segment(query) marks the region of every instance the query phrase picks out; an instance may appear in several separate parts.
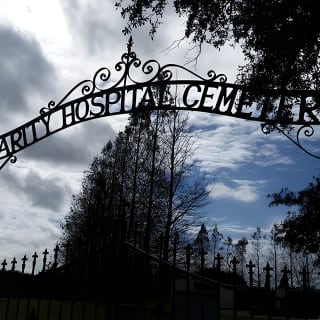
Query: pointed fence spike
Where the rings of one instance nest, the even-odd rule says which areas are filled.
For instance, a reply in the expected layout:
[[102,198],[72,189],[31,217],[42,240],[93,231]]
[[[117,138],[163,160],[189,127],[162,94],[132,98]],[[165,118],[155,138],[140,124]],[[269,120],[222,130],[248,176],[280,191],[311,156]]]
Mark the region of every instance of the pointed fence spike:
[[250,263],[245,266],[248,267],[249,271],[248,270],[249,276],[249,284],[252,289],[253,285],[253,276],[254,272],[253,269],[255,266],[252,261],[251,259],[249,262]]
[[17,261],[15,257],[14,257],[12,261],[11,262],[12,268],[11,266],[11,271],[15,271],[15,266],[17,263]]
[[60,249],[57,243],[56,246],[54,250],[54,267],[57,267],[58,256]]
[[34,275],[34,274],[36,263],[38,256],[37,252],[36,251],[32,257],[33,258],[32,267],[32,275]]
[[24,261],[22,263],[22,274],[24,274],[26,265],[26,261],[28,260],[25,254],[24,257],[20,260]]
[[240,262],[240,260],[239,262],[235,256],[234,256],[230,263],[231,263],[232,267],[232,273],[235,274],[237,273],[237,264],[241,263]]
[[43,263],[42,272],[45,272],[46,268],[47,256],[49,253],[47,249],[47,247],[43,253],[43,257],[44,255],[43,259]]
[[7,263],[5,258],[1,264],[2,266],[2,271],[6,271],[6,267]]

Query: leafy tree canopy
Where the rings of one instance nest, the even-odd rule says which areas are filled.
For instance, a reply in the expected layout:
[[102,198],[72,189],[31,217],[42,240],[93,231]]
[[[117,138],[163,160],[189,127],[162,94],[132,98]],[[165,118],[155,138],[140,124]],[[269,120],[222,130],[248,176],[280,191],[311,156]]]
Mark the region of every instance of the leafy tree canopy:
[[119,0],[115,4],[117,8],[121,8],[121,16],[127,20],[127,24],[123,31],[126,35],[134,29],[149,23],[151,37],[153,37],[161,23],[166,7],[173,5],[177,15],[186,19],[184,38],[190,39],[200,46],[205,43],[211,44],[216,48],[220,48],[227,43],[240,45],[246,60],[246,65],[240,67],[239,83],[265,88],[288,89],[308,89],[313,88],[318,89],[320,84],[319,64],[320,34],[320,13],[317,0],[272,0],[268,1],[256,0],[141,0],[129,1]]
[[286,219],[279,224],[274,226],[274,230],[277,241],[283,243],[296,251],[308,251],[314,253],[320,253],[320,209],[319,205],[320,201],[320,177],[314,177],[312,182],[304,189],[298,192],[292,192],[286,188],[277,193],[270,194],[269,197],[273,199],[270,203],[270,206],[277,205],[285,205],[289,207],[293,207],[297,210],[292,211],[288,211]]

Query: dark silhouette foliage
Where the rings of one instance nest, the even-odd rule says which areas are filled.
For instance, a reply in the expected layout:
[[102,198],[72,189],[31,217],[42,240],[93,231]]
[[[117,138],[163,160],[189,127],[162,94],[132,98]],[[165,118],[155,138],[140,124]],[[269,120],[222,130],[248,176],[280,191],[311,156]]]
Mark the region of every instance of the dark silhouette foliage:
[[320,177],[314,177],[312,182],[303,190],[296,192],[291,191],[287,188],[282,189],[279,193],[274,193],[267,196],[273,199],[271,200],[270,206],[284,205],[288,207],[293,207],[294,211],[288,211],[286,219],[279,224],[274,226],[276,240],[278,243],[282,243],[295,251],[308,252],[319,254],[320,248],[320,210],[319,206],[320,198]]
[[[70,253],[71,260],[88,259],[94,264],[101,264],[100,257],[109,261],[114,261],[121,264],[125,259],[126,254],[122,245],[127,242],[138,248],[145,250],[148,254],[163,255],[164,260],[172,259],[173,243],[176,233],[184,233],[193,222],[200,208],[204,205],[208,193],[205,182],[202,177],[194,172],[196,162],[192,158],[193,138],[186,128],[186,117],[175,111],[169,112],[160,111],[133,113],[124,131],[119,132],[114,142],[109,141],[103,148],[100,154],[95,157],[82,178],[82,188],[78,194],[74,195],[70,211],[66,216],[62,224],[63,236],[61,241],[63,246],[71,242]],[[163,242],[158,240],[163,236]]]
[[122,17],[127,20],[127,24],[123,29],[124,34],[131,33],[134,28],[138,28],[146,24],[150,24],[150,34],[153,38],[162,22],[166,8],[172,4],[177,15],[186,20],[184,38],[190,39],[199,46],[200,53],[202,44],[207,43],[218,49],[228,43],[232,45],[239,44],[245,57],[246,65],[240,67],[239,82],[256,88],[295,89],[318,89],[320,82],[319,64],[320,34],[320,13],[317,0],[274,0],[270,1],[252,0],[177,0],[170,2],[166,0],[137,0],[129,2],[118,0],[115,4],[118,9],[120,8]]

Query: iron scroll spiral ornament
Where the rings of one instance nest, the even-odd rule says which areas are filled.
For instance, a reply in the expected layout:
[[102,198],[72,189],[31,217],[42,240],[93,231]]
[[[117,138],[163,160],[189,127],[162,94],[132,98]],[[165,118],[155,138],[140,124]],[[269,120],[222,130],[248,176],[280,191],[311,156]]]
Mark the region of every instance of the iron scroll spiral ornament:
[[[151,59],[143,63],[132,49],[133,43],[131,36],[127,45],[127,52],[123,53],[119,61],[115,64],[113,73],[108,67],[103,67],[97,70],[92,78],[81,81],[74,86],[57,102],[53,100],[49,101],[47,105],[39,109],[39,116],[15,129],[0,136],[0,158],[3,162],[0,165],[0,171],[8,162],[14,163],[18,160],[14,154],[23,149],[52,134],[69,126],[63,123],[62,128],[51,131],[49,124],[50,118],[54,113],[63,112],[66,108],[78,103],[85,103],[100,95],[112,92],[116,94],[118,99],[120,95],[119,92],[130,86],[135,87],[161,86],[170,82],[175,83],[179,81],[178,76],[179,72],[189,75],[186,79],[192,78],[190,81],[195,81],[207,83],[211,83],[216,81],[220,83],[226,83],[227,79],[226,75],[222,74],[217,74],[212,70],[207,71],[207,77],[203,77],[184,67],[177,64],[169,64],[161,65],[157,60]],[[42,136],[38,137],[35,127],[40,121],[46,133]],[[34,137],[32,142],[27,141],[26,128],[32,128],[31,137]],[[113,75],[120,72],[120,76]],[[16,139],[21,139],[18,143]]]
[[[116,88],[122,85],[125,86],[129,84],[143,84],[153,82],[160,79],[163,81],[169,81],[173,79],[178,70],[182,71],[189,74],[195,79],[203,81],[212,82],[217,81],[224,84],[227,80],[227,76],[224,74],[217,74],[212,70],[207,71],[207,79],[182,66],[175,64],[168,64],[161,66],[159,62],[153,59],[147,61],[143,64],[132,49],[133,42],[131,36],[127,45],[128,51],[121,56],[121,60],[115,64],[115,72],[123,72],[119,79],[115,82],[112,81],[112,73],[110,69],[105,67],[98,69],[91,80],[84,80],[75,85],[57,104],[55,101],[50,101],[47,106],[40,109],[40,113],[41,115],[71,101],[76,96],[77,98],[90,96],[94,93]],[[133,76],[133,71],[140,69],[140,74],[144,78],[140,80]]]
[[[132,112],[138,109],[138,100],[151,105],[150,109],[155,108],[165,108],[179,110],[188,110],[219,114],[247,120],[258,121],[262,124],[262,133],[269,134],[275,130],[283,134],[299,148],[312,157],[320,159],[320,155],[310,151],[303,143],[303,138],[310,138],[314,136],[315,131],[312,125],[320,125],[320,117],[312,113],[317,107],[313,104],[309,110],[305,101],[301,102],[301,108],[299,120],[288,124],[293,126],[300,125],[295,138],[281,125],[284,118],[282,112],[274,113],[280,117],[268,118],[268,103],[262,103],[262,109],[256,108],[261,113],[257,115],[249,110],[254,108],[254,103],[250,99],[251,89],[234,83],[227,83],[227,75],[209,70],[205,76],[201,76],[183,66],[173,63],[162,65],[154,58],[143,63],[132,49],[133,43],[131,36],[127,45],[127,52],[123,53],[120,59],[114,66],[114,72],[105,66],[96,71],[92,79],[81,81],[69,90],[60,101],[56,102],[52,100],[44,107],[39,110],[40,115],[20,126],[0,136],[0,165],[0,170],[9,162],[14,164],[17,160],[15,154],[21,150],[59,131],[81,122],[101,117]],[[308,97],[318,97],[319,93],[311,90],[305,92],[299,91],[284,93],[276,91],[260,91],[267,94],[263,99],[267,98],[274,99],[284,96],[300,95],[300,99]],[[177,106],[172,103],[170,98],[172,94],[169,89],[175,87],[175,94],[179,90],[181,105]],[[152,96],[155,89],[159,89],[160,106],[155,104],[156,99]],[[304,114],[307,114],[312,121],[305,121]]]
[[296,133],[294,138],[287,132],[278,125],[274,123],[270,122],[268,122],[261,125],[261,129],[263,133],[267,135],[271,133],[275,130],[276,130],[283,135],[293,143],[300,149],[307,154],[312,157],[318,159],[320,159],[320,153],[319,155],[314,153],[310,151],[304,146],[302,141],[303,137],[308,138],[309,138],[313,137],[315,133],[315,129],[310,125],[303,125],[299,127]]
[[5,160],[0,166],[0,171],[9,161],[12,164],[16,163],[17,159],[18,158],[14,155],[9,155],[11,156],[8,156]]

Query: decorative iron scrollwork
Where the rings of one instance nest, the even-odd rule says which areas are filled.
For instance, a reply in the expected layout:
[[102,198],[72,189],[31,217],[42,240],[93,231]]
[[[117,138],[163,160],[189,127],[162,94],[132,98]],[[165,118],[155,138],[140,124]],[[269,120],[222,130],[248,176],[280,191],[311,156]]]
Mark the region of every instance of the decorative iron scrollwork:
[[[227,76],[209,69],[205,77],[199,75],[183,66],[172,64],[161,65],[158,61],[152,59],[143,63],[132,50],[133,42],[131,37],[127,45],[127,51],[114,66],[115,73],[119,73],[120,77],[115,77],[113,72],[107,67],[98,69],[91,80],[84,80],[75,85],[59,102],[51,101],[39,111],[40,115],[24,124],[0,136],[0,158],[3,162],[0,166],[0,171],[7,162],[17,162],[14,154],[35,143],[57,132],[79,123],[98,118],[138,111],[141,106],[146,106],[151,110],[157,109],[198,111],[228,116],[263,123],[262,130],[267,135],[277,129],[302,150],[313,157],[320,159],[314,152],[310,152],[302,140],[314,136],[314,126],[320,125],[320,114],[318,104],[320,92],[313,90],[259,90],[259,95],[255,94],[254,89],[236,84],[227,82]],[[296,137],[292,138],[290,128],[299,126]],[[288,97],[293,98],[294,103],[285,105],[284,103]],[[175,94],[178,99],[170,99]],[[271,102],[273,107],[271,113],[270,109]],[[179,104],[173,103],[179,100]],[[50,121],[60,119],[60,121]]]
[[10,160],[10,163],[14,164],[15,162],[16,164],[17,158],[15,155],[10,155],[12,156],[8,156],[0,165],[0,171]]
[[[175,64],[169,64],[161,66],[159,62],[153,59],[147,61],[143,64],[132,49],[133,43],[131,36],[127,46],[129,51],[121,55],[121,59],[114,67],[116,72],[123,72],[116,82],[111,81],[112,79],[112,73],[110,69],[106,67],[99,68],[94,75],[92,80],[84,80],[75,85],[57,104],[55,101],[50,101],[47,106],[40,109],[40,113],[41,115],[53,109],[71,101],[76,98],[85,97],[89,96],[95,93],[113,89],[122,86],[144,84],[159,80],[164,81],[168,81],[173,80],[174,74],[178,74],[179,70],[189,74],[196,80],[211,82],[217,81],[224,84],[227,80],[227,76],[224,74],[217,74],[212,70],[207,71],[207,79],[182,66]],[[142,79],[135,78],[133,75],[134,70],[138,70],[140,68]]]
[[[290,136],[290,134],[287,130],[282,128],[277,124],[270,122],[269,124],[268,122],[261,125],[261,129],[263,133],[267,135],[272,133],[275,129],[283,135],[293,143],[300,149],[308,155],[317,159],[320,159],[320,151],[318,155],[314,152],[307,149],[307,147],[303,141],[302,142],[303,138],[311,138],[315,135],[315,130],[313,126],[309,125],[303,125],[299,127],[295,134],[295,137]],[[290,130],[290,132],[294,131],[295,130]]]

